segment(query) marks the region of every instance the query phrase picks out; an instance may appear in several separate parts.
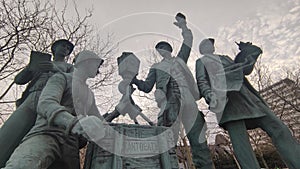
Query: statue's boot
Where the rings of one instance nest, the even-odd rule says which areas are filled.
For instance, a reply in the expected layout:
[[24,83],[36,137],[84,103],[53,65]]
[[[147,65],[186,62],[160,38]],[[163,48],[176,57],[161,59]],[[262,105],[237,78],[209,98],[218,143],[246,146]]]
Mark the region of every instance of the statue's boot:
[[207,142],[202,142],[204,143],[198,143],[200,144],[191,146],[192,156],[194,165],[196,169],[214,169],[214,165],[212,161],[211,154],[210,156],[210,151],[208,147]]
[[[206,127],[203,113],[199,112],[198,113],[197,117],[192,126],[192,127],[188,133],[187,136],[188,139],[191,147],[193,162],[196,169],[214,169],[214,165],[212,160],[211,155],[205,136]],[[189,125],[188,122],[183,121],[185,122],[185,129],[189,129]]]

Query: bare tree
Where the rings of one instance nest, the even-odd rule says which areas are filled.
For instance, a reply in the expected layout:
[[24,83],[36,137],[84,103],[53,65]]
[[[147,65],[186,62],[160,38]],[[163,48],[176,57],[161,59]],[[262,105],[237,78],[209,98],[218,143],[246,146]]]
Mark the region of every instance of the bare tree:
[[[100,36],[90,21],[93,11],[88,9],[84,14],[80,13],[74,0],[72,5],[69,5],[67,0],[58,2],[63,5],[57,6],[56,1],[45,0],[38,0],[34,1],[28,0],[1,0],[0,11],[0,86],[5,89],[1,91],[0,96],[1,112],[0,117],[2,118],[14,109],[14,104],[10,104],[21,94],[18,92],[24,88],[17,86],[11,89],[13,85],[12,81],[15,73],[22,69],[28,63],[30,52],[32,50],[50,53],[50,47],[55,40],[63,38],[71,41],[75,46],[72,56],[68,58],[68,62],[72,62],[73,57],[80,51],[84,49],[94,50],[98,54],[106,59],[105,65],[103,66],[105,70],[97,81],[94,81],[93,88],[98,88],[109,84],[113,73],[115,70],[115,66],[113,66],[112,53],[118,47],[112,44],[113,36],[112,34],[105,35]],[[70,16],[68,11],[72,10],[72,16]]]
[[5,0],[1,0],[0,13],[0,68],[0,82],[7,80],[11,80],[13,74],[23,68],[26,63],[24,60],[27,60],[31,50],[33,50],[50,53],[50,47],[52,43],[59,38],[65,38],[71,40],[75,45],[79,46],[87,38],[88,34],[92,31],[92,27],[87,23],[87,19],[92,15],[91,11],[84,16],[81,16],[75,8],[77,16],[72,20],[68,20],[66,15],[67,3],[66,0],[62,11],[60,13],[55,6],[56,5],[48,1],[11,0],[7,1]]
[[[300,71],[298,70],[295,71],[287,68],[282,68],[282,72],[285,72],[286,75],[281,77],[275,76],[271,76],[276,72],[270,72],[267,67],[260,62],[259,61],[255,68],[255,71],[251,78],[252,81],[256,82],[258,90],[261,95],[278,118],[280,118],[289,128],[293,136],[300,141],[300,125],[299,121],[300,117],[300,109],[299,105],[300,101],[300,90],[299,79]],[[256,129],[249,132],[250,139],[255,149],[263,163],[265,168],[269,168],[268,164],[264,157],[266,153],[270,153],[270,151],[275,151],[275,148],[272,144],[271,139],[267,135],[267,134],[260,129]],[[275,84],[274,81],[278,81]],[[278,75],[278,73],[275,74]]]

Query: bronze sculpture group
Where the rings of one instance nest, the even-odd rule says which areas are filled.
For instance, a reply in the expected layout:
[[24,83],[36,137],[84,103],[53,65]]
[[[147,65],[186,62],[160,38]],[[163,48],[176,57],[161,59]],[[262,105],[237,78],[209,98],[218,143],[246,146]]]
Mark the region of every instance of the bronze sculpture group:
[[[63,39],[54,42],[51,48],[53,56],[53,61],[49,62],[49,55],[41,53],[33,53],[45,59],[37,60],[38,64],[34,66],[30,64],[15,77],[15,84],[24,84],[29,83],[17,105],[17,109],[4,124],[0,130],[0,168],[15,169],[28,168],[39,169],[50,168],[79,169],[79,149],[85,146],[88,141],[97,142],[105,135],[103,120],[110,121],[119,115],[124,113],[123,110],[140,112],[139,108],[130,97],[132,93],[132,85],[136,85],[139,90],[148,93],[156,86],[155,99],[160,110],[157,120],[157,125],[172,128],[175,140],[177,140],[181,122],[187,134],[191,148],[194,165],[198,169],[213,169],[214,167],[205,136],[205,122],[203,113],[199,110],[196,101],[202,98],[207,102],[210,110],[216,114],[219,125],[228,131],[238,162],[243,169],[260,169],[260,168],[248,138],[247,129],[260,128],[267,132],[287,166],[291,169],[300,169],[300,145],[292,136],[288,128],[278,119],[255,89],[251,85],[245,76],[250,74],[258,57],[263,52],[260,48],[248,42],[242,42],[238,43],[240,51],[234,60],[227,56],[215,54],[214,39],[210,38],[202,40],[198,50],[203,56],[196,61],[196,77],[195,79],[186,64],[190,55],[193,41],[192,31],[187,27],[186,17],[179,12],[175,17],[174,25],[182,30],[183,41],[177,56],[172,56],[172,46],[166,41],[159,42],[155,47],[156,51],[161,55],[163,59],[151,67],[145,80],[139,80],[136,76],[138,70],[133,70],[136,74],[124,74],[121,90],[124,97],[113,113],[101,116],[95,102],[93,93],[86,84],[86,80],[96,76],[103,61],[98,55],[91,51],[85,50],[75,56],[75,66],[64,62],[64,58],[72,52],[74,46],[70,41]],[[131,109],[126,108],[127,102],[131,104]],[[122,63],[139,63],[127,61]],[[122,53],[128,55],[133,55],[133,53]],[[19,126],[18,130],[14,130],[15,126]],[[37,58],[32,56],[31,61]],[[99,128],[104,130],[93,130]]]

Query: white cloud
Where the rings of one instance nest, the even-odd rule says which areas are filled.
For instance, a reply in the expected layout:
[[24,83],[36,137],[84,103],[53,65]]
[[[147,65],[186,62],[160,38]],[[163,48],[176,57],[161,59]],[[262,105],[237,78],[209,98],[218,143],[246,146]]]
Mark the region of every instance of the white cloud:
[[279,3],[274,4],[268,8],[260,9],[255,16],[241,21],[237,21],[235,24],[221,28],[216,39],[217,51],[232,56],[238,52],[237,47],[234,43],[234,41],[250,41],[259,46],[263,49],[264,53],[262,57],[263,62],[270,67],[270,70],[275,72],[280,70],[283,67],[292,67],[295,63],[299,63],[300,57],[300,51],[299,47],[300,43],[300,6],[297,1],[290,0],[286,1],[282,1]]

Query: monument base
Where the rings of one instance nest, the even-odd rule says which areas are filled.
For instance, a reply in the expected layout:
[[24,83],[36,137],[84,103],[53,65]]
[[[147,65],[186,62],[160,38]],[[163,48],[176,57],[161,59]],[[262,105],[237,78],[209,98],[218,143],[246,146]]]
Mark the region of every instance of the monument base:
[[[178,161],[174,145],[173,134],[167,127],[156,126],[152,126],[129,124],[117,124],[111,123],[110,126],[115,130],[108,130],[105,137],[104,137],[99,144],[91,143],[88,146],[85,161],[84,169],[96,169],[100,168],[107,169],[178,169]],[[122,136],[115,137],[116,134],[121,134]]]

